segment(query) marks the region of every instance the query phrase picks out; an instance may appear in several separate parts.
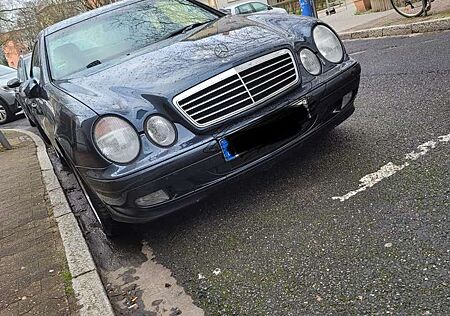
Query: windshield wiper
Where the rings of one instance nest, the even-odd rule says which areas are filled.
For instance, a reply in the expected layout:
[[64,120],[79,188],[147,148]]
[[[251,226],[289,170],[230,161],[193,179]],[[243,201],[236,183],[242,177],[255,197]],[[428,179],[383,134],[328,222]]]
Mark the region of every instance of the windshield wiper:
[[91,68],[101,64],[101,61],[100,60],[96,60],[91,62],[87,65],[86,64],[86,68]]
[[173,37],[177,35],[182,34],[188,31],[197,27],[211,22],[215,20],[214,19],[212,20],[208,20],[204,22],[199,22],[188,25],[177,30],[163,37],[162,39],[165,39]]

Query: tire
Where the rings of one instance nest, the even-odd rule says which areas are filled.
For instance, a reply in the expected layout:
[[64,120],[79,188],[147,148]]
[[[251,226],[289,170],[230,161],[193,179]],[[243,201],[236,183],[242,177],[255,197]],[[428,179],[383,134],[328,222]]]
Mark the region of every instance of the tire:
[[[61,153],[60,149],[59,145],[58,143],[56,147],[53,147],[55,151],[55,152],[59,159],[63,168],[71,170],[70,166],[67,160],[63,154]],[[59,148],[55,148],[58,147],[59,147]]]
[[71,168],[75,175],[91,208],[105,235],[111,238],[119,236],[124,234],[126,224],[118,222],[113,220],[107,208],[94,192],[93,192],[81,178],[75,168]]
[[392,5],[396,12],[405,17],[409,18],[413,17],[417,17],[423,14],[425,11],[426,6],[427,2],[426,0],[390,0]]
[[31,120],[29,115],[28,115],[26,110],[24,110],[24,113],[31,127],[36,127],[36,123]]
[[8,106],[6,106],[1,100],[0,102],[0,125],[6,124],[7,123],[12,120],[13,116],[14,118],[14,113],[11,112]]
[[29,123],[31,127],[36,127],[36,125],[28,116],[27,118]]
[[50,146],[52,145],[49,139],[43,130],[38,123],[37,125],[36,123],[36,127],[39,133],[39,134],[43,140],[46,145]]

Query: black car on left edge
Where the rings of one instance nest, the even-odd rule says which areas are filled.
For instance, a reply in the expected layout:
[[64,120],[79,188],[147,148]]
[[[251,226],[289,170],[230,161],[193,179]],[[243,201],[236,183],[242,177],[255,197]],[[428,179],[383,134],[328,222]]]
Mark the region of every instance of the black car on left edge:
[[257,168],[321,131],[327,130],[341,123],[353,113],[360,77],[360,65],[346,54],[344,46],[331,28],[314,18],[272,14],[256,14],[245,16],[228,16],[199,2],[188,0],[126,0],[91,11],[49,27],[39,34],[32,54],[31,75],[23,90],[34,105],[31,110],[40,131],[77,175],[106,233],[112,236],[119,227],[118,222],[135,223],[149,221],[194,203],[231,179]]
[[14,90],[8,87],[7,84],[11,79],[16,78],[17,73],[16,69],[6,66],[0,64],[0,125],[7,123],[13,120],[21,113],[21,109],[15,98],[15,94]]

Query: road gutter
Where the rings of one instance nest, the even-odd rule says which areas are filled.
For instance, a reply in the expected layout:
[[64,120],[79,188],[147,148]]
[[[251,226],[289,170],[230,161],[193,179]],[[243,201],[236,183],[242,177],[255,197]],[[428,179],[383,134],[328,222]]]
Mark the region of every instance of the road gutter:
[[342,40],[356,39],[369,38],[382,37],[414,34],[421,33],[433,32],[450,30],[450,16],[445,18],[435,19],[434,20],[411,23],[412,24],[403,24],[380,27],[356,31],[342,32],[338,34]]
[[81,316],[114,316],[113,310],[86,242],[68,203],[66,197],[54,172],[53,167],[47,153],[45,144],[40,137],[31,132],[19,129],[2,129],[5,131],[15,132],[24,134],[28,136],[35,142],[37,155],[39,162],[44,184],[53,210],[53,215],[58,225],[64,248],[67,261],[72,278],[72,284],[77,302],[80,308],[78,311]]

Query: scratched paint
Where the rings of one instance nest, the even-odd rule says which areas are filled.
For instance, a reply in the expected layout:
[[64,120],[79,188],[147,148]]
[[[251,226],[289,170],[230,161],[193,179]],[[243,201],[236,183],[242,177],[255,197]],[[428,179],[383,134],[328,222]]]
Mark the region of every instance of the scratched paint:
[[406,161],[403,163],[398,165],[391,162],[389,162],[381,167],[380,169],[375,172],[366,175],[359,180],[359,188],[355,190],[350,191],[342,196],[333,196],[332,199],[337,200],[343,202],[360,193],[372,187],[383,180],[392,176],[401,170],[410,165],[410,161],[414,161],[425,155],[435,148],[441,143],[450,143],[450,134],[446,135],[440,136],[435,140],[431,140],[424,143],[416,147],[418,148],[406,154],[404,158]]

